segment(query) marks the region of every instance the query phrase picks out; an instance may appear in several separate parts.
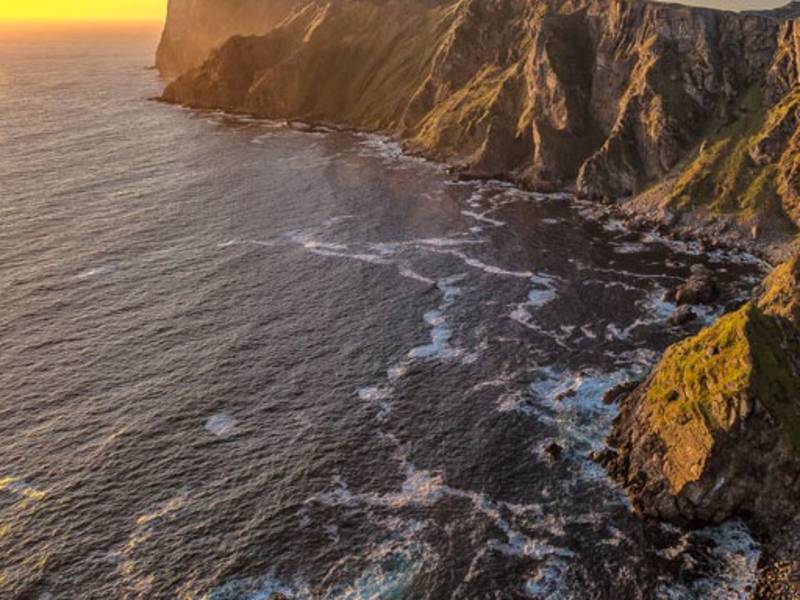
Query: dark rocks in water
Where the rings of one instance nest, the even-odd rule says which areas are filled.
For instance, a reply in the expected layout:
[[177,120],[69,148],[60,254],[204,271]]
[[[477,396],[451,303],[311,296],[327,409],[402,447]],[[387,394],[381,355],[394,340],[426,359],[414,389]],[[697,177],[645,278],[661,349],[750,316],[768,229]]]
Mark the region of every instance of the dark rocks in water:
[[739,515],[769,530],[800,511],[800,376],[800,257],[776,269],[765,282],[759,299],[724,317],[698,335],[672,346],[644,383],[625,399],[608,442],[613,451],[602,457],[610,475],[623,485],[637,510],[645,515],[683,524],[718,522]]
[[630,381],[616,385],[610,389],[604,394],[603,401],[604,405],[610,405],[618,403],[637,388],[642,382],[640,381]]
[[559,402],[566,400],[566,399],[575,397],[577,394],[577,390],[571,388],[567,390],[558,394],[555,398],[556,401]]
[[679,216],[672,210],[667,209],[663,211],[661,218],[661,223],[667,228],[673,227],[677,224],[679,220]]
[[630,217],[625,220],[626,229],[630,231],[636,232],[643,233],[651,229],[652,227],[649,221],[645,217],[638,215]]
[[588,458],[592,461],[602,466],[607,467],[614,465],[617,458],[617,453],[612,449],[607,447],[602,450],[590,452]]
[[689,278],[685,283],[670,290],[665,295],[665,301],[674,302],[680,306],[687,305],[708,305],[712,304],[718,300],[720,296],[720,289],[713,277],[712,273],[709,269],[702,265],[694,265],[691,270],[691,274]]
[[555,441],[544,448],[544,452],[550,459],[554,461],[558,461],[562,459],[564,448]]
[[669,318],[666,323],[670,326],[682,326],[694,321],[697,319],[697,314],[687,304],[682,306],[679,306]]

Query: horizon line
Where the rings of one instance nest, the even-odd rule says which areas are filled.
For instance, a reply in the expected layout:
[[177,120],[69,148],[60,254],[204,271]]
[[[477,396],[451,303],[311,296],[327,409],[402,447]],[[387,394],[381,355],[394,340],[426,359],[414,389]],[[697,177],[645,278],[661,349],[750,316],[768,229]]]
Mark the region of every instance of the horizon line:
[[90,17],[82,18],[31,18],[25,19],[0,17],[0,24],[53,24],[76,23],[114,23],[118,24],[135,23],[164,24],[166,20],[162,17],[158,18],[94,18]]

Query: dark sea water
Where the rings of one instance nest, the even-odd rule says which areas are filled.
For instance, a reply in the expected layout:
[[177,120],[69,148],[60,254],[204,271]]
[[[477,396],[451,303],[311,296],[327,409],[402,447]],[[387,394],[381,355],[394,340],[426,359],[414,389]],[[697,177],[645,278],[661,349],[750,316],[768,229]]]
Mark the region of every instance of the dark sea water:
[[[762,268],[749,258],[718,253],[701,258],[694,248],[624,231],[616,222],[594,222],[570,197],[528,194],[500,183],[456,183],[441,167],[403,156],[395,145],[381,137],[330,132],[305,133],[274,123],[193,112],[149,101],[163,86],[151,69],[158,31],[133,28],[98,30],[0,32],[0,599],[268,599],[277,593],[297,599],[563,599],[746,598],[760,550],[738,522],[693,533],[642,523],[632,515],[625,498],[586,456],[601,445],[616,411],[600,401],[609,386],[644,374],[663,348],[682,333],[663,326],[673,307],[660,301],[665,288],[680,282],[696,262],[710,263],[734,299],[752,287]],[[553,462],[543,450],[554,441],[564,447],[563,459]]]

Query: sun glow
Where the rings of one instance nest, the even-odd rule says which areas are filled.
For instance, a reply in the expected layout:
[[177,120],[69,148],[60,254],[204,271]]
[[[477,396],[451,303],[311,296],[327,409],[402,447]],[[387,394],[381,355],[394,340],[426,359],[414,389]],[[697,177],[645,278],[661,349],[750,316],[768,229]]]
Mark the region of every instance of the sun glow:
[[0,20],[11,21],[124,21],[147,20],[163,20],[166,12],[166,0],[0,0]]

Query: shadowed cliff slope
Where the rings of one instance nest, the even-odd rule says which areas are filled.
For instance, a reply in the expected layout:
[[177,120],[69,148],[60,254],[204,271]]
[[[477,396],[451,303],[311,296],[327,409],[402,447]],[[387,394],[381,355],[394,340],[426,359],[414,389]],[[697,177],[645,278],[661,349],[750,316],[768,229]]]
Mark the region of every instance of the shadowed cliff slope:
[[263,37],[234,37],[213,53],[203,65],[183,75],[166,89],[164,99],[197,107],[222,108],[270,117],[320,121],[389,132],[404,139],[409,148],[448,162],[475,176],[504,176],[538,190],[574,189],[582,197],[609,199],[634,197],[643,210],[658,218],[702,214],[714,219],[724,215],[744,230],[784,243],[793,238],[800,216],[798,164],[798,31],[794,21],[648,2],[612,0],[312,0]]
[[169,0],[167,19],[156,57],[156,66],[163,75],[175,76],[191,68],[201,65],[213,49],[217,48],[233,35],[242,34],[264,34],[277,25],[297,6],[304,4],[303,0],[230,0],[220,1],[198,0]]

